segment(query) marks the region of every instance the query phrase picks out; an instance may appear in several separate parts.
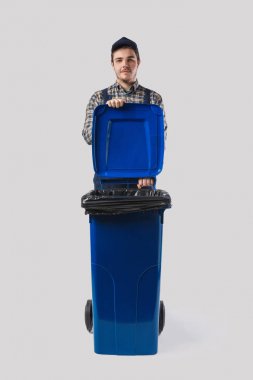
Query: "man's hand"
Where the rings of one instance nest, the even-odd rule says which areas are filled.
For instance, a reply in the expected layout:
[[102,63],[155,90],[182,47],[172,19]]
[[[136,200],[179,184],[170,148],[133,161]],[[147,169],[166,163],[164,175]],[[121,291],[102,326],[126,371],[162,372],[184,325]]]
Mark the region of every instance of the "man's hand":
[[120,99],[114,98],[115,99],[108,100],[106,103],[109,107],[118,108],[122,107],[125,103],[125,100],[124,99]]
[[138,184],[137,185],[138,189],[140,189],[144,186],[153,186],[154,182],[153,178],[143,178],[138,180]]

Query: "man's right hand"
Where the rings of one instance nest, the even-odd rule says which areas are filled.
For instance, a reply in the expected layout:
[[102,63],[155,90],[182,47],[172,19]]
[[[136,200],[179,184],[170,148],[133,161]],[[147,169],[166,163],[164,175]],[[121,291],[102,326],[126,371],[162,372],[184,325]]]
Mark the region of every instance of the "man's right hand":
[[125,103],[125,100],[124,99],[120,99],[114,98],[115,99],[108,100],[106,103],[109,107],[118,108],[122,107]]

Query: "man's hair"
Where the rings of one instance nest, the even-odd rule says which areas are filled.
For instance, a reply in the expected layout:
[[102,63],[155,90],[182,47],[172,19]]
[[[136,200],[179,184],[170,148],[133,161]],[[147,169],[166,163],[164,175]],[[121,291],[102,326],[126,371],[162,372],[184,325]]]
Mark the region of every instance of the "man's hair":
[[133,41],[125,37],[123,37],[117,41],[112,45],[111,54],[111,60],[113,63],[113,56],[114,52],[122,48],[129,48],[133,50],[135,52],[138,62],[140,61],[140,58],[138,49],[137,44]]

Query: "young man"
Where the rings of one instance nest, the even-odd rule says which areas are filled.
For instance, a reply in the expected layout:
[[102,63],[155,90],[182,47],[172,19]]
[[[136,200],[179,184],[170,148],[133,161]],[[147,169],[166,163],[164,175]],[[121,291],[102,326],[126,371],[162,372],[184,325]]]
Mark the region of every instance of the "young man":
[[[116,75],[116,82],[111,86],[104,90],[95,92],[90,99],[86,109],[86,117],[82,134],[85,140],[88,144],[92,144],[92,122],[94,109],[99,105],[106,104],[110,107],[118,108],[123,107],[125,103],[147,103],[159,105],[163,109],[163,104],[161,96],[156,92],[143,87],[139,84],[136,78],[139,65],[140,65],[140,58],[137,44],[133,41],[125,37],[124,37],[112,44],[111,55],[111,63]],[[144,186],[149,186],[154,184],[153,178],[139,178],[137,186],[139,189]],[[164,113],[164,124],[165,134],[166,136],[167,125]],[[93,179],[96,187],[96,175]]]

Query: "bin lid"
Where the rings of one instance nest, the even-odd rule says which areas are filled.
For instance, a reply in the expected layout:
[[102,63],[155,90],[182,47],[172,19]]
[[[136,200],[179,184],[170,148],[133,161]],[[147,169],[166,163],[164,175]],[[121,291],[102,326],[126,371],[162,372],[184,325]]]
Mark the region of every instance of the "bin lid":
[[102,178],[138,178],[153,177],[160,173],[163,165],[164,147],[164,124],[163,109],[157,105],[128,103],[119,108],[112,108],[106,105],[99,105],[94,111],[93,118],[92,141],[92,151],[94,171]]

